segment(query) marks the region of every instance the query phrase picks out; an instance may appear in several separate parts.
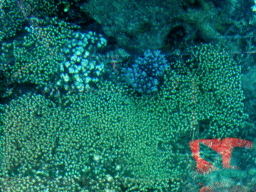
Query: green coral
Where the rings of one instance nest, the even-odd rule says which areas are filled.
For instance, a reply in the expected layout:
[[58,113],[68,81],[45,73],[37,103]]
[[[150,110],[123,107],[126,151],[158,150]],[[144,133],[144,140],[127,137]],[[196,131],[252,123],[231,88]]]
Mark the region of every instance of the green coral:
[[247,118],[243,111],[243,94],[240,84],[240,69],[236,64],[221,47],[210,45],[201,45],[188,49],[189,56],[183,61],[177,61],[166,76],[163,88],[158,94],[141,96],[127,95],[127,89],[115,87],[109,83],[102,85],[98,91],[82,93],[63,97],[62,105],[58,106],[41,95],[31,94],[24,95],[6,105],[4,120],[2,145],[3,151],[3,156],[1,172],[6,179],[2,184],[3,188],[8,188],[13,180],[22,180],[15,184],[14,188],[26,187],[28,182],[31,188],[37,188],[41,190],[56,190],[99,191],[109,190],[144,191],[154,190],[165,191],[179,191],[183,184],[182,178],[192,169],[191,152],[188,142],[196,138],[238,137],[239,131],[243,132],[242,122]]
[[[62,54],[62,49],[65,44],[72,35],[72,29],[79,27],[75,26],[72,26],[62,21],[58,21],[55,17],[49,21],[41,21],[42,23],[40,27],[36,26],[30,26],[30,28],[26,28],[28,32],[27,36],[24,36],[23,41],[16,40],[12,43],[7,44],[3,44],[2,49],[4,52],[1,56],[4,62],[3,64],[3,72],[10,83],[18,82],[19,83],[33,83],[41,87],[57,81],[59,79],[55,79],[60,70],[59,63],[63,61],[64,57]],[[14,61],[9,62],[11,56]]]
[[[4,120],[5,106],[1,104],[0,105],[0,146],[2,146],[2,137],[3,139],[2,134],[3,136],[2,132],[3,134],[4,124]],[[2,158],[2,148],[0,148],[0,161]],[[1,163],[0,165],[0,169],[1,171]],[[1,176],[1,172],[0,171],[0,176]]]
[[[248,117],[248,115],[244,113],[244,106],[243,102],[244,97],[241,85],[241,69],[233,59],[229,57],[228,53],[220,46],[216,46],[205,44],[194,47],[187,50],[188,55],[184,61],[179,61],[174,64],[174,69],[177,73],[177,77],[179,81],[177,86],[172,92],[180,94],[181,104],[178,108],[185,113],[189,112],[195,120],[194,128],[200,138],[214,138],[237,137],[246,131],[243,130],[245,121]],[[168,85],[166,89],[168,95],[168,87],[172,89],[173,77],[169,75],[167,78]]]
[[0,8],[0,41],[5,38],[7,38],[14,37],[18,31],[22,31],[22,27],[26,21],[30,23],[31,24],[35,24],[34,22],[39,16],[39,18],[43,18],[46,16],[52,16],[56,15],[57,11],[57,2],[56,4],[51,1],[42,1],[18,0],[5,0],[0,2]]
[[26,20],[24,16],[20,10],[15,0],[5,0],[7,1],[2,1],[0,5],[0,41],[5,38],[7,38],[15,36],[17,31],[22,29],[22,25]]
[[[112,86],[105,86],[98,92],[90,92],[66,97],[64,110],[40,95],[25,95],[7,105],[7,110],[5,114],[5,124],[3,134],[3,155],[2,172],[7,181],[24,175],[30,178],[38,177],[44,179],[65,177],[67,179],[75,178],[75,182],[70,184],[76,188],[78,184],[81,189],[102,190],[106,189],[121,190],[122,186],[130,190],[134,189],[144,191],[155,188],[160,190],[169,189],[177,190],[181,184],[182,169],[187,155],[178,153],[184,149],[175,143],[175,132],[167,121],[161,123],[160,115],[155,115],[135,105],[122,89],[117,89]],[[40,181],[30,182],[31,187],[39,186]],[[3,186],[8,188],[9,182],[4,182]],[[51,187],[50,183],[43,186]]]

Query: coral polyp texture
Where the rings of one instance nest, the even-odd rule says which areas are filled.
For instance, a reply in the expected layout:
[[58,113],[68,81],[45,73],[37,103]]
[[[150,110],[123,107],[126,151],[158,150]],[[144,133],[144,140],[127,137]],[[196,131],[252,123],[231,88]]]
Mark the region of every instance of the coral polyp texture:
[[[255,141],[256,71],[254,62],[256,40],[253,36],[256,31],[256,0],[148,0],[14,0],[0,0],[0,191],[17,192],[181,192],[210,191],[256,191],[256,147],[248,149],[236,141],[248,140],[251,146]],[[210,163],[213,167],[202,170],[202,159]],[[234,171],[233,167],[240,168]]]
[[[106,190],[121,191],[148,191],[152,189],[163,191],[179,191],[184,183],[183,176],[192,169],[192,164],[188,165],[190,149],[187,142],[197,138],[214,138],[237,137],[245,132],[243,124],[248,116],[243,111],[243,92],[241,88],[241,72],[239,66],[229,56],[222,47],[203,44],[199,46],[187,48],[188,57],[183,60],[174,62],[167,68],[165,73],[160,72],[164,79],[162,87],[154,95],[146,94],[139,96],[135,94],[127,94],[127,87],[117,87],[108,82],[102,83],[98,91],[67,95],[62,97],[60,106],[40,95],[34,94],[25,94],[0,108],[6,111],[1,115],[2,139],[2,152],[1,177],[3,178],[2,189],[7,189],[49,191],[59,190],[74,191],[102,191]],[[144,55],[152,60],[154,55],[158,55],[163,66],[167,63],[164,57],[158,52],[152,53],[148,52]],[[74,48],[69,57],[81,55],[75,52],[81,50]],[[140,58],[137,62],[144,64],[144,59]],[[80,40],[82,34],[76,33]]]
[[[160,123],[160,114],[154,114],[146,111],[147,107],[137,108],[133,100],[127,96],[125,91],[109,85],[102,88],[101,92],[93,92],[83,93],[66,97],[64,105],[65,109],[58,107],[52,102],[39,95],[29,94],[12,101],[7,107],[4,118],[4,122],[2,146],[2,163],[1,170],[3,179],[2,188],[9,189],[11,184],[14,189],[38,189],[42,190],[71,189],[94,191],[101,190],[115,190],[120,191],[124,188],[128,190],[147,190],[151,188],[162,189],[177,189],[181,183],[181,168],[186,155],[180,155],[176,152],[180,147],[175,144],[175,130],[168,123],[169,119],[166,115]],[[178,154],[180,162],[175,158]]]
[[22,27],[27,21],[33,24],[36,19],[36,17],[41,17],[46,15],[51,16],[56,15],[57,9],[57,2],[53,3],[52,2],[47,0],[46,1],[42,1],[34,0],[36,1],[22,0],[5,0],[0,2],[0,40],[5,40],[8,38],[16,36],[18,32],[22,31]]
[[31,83],[36,85],[39,87],[43,87],[49,84],[57,81],[59,72],[59,63],[63,61],[62,48],[68,40],[72,38],[72,33],[74,28],[78,28],[77,26],[71,25],[57,19],[58,18],[54,18],[49,20],[41,21],[42,22],[40,26],[36,25],[32,25],[29,27],[25,27],[26,31],[25,36],[21,37],[24,40],[15,40],[10,43],[2,43],[2,50],[4,50],[1,56],[3,63],[1,63],[1,67],[3,67],[3,72],[7,79],[9,84],[14,83]]
[[[202,138],[214,138],[237,137],[246,132],[245,127],[245,123],[248,118],[248,115],[244,113],[244,106],[243,102],[244,98],[244,94],[241,85],[241,68],[229,55],[222,47],[217,45],[215,46],[208,44],[201,44],[203,45],[193,47],[187,49],[188,56],[183,60],[173,63],[173,68],[177,74],[175,79],[170,85],[170,89],[183,95],[182,100],[187,100],[181,108],[185,107],[184,114],[187,114],[187,109],[189,109],[191,115],[190,120],[194,129],[197,129]],[[172,82],[173,76],[169,75],[167,82]]]
[[247,117],[243,110],[243,93],[240,80],[240,69],[236,64],[221,47],[210,45],[201,45],[187,49],[187,53],[191,53],[187,59],[173,63],[164,76],[165,80],[161,89],[153,95],[145,94],[141,96],[134,94],[127,94],[126,88],[117,87],[107,82],[103,83],[98,91],[75,94],[63,96],[61,105],[59,106],[42,96],[34,94],[26,94],[5,105],[5,112],[2,116],[2,158],[1,171],[3,180],[2,189],[21,189],[25,191],[29,189],[55,191],[53,190],[94,191],[112,190],[117,191],[148,191],[152,189],[162,191],[179,191],[183,183],[183,176],[192,169],[192,164],[188,164],[190,150],[188,142],[196,138],[205,137],[221,138],[228,137],[237,137],[245,132],[243,124]]
[[61,80],[57,83],[59,87],[60,86],[64,87],[65,90],[77,90],[82,93],[85,89],[90,89],[90,83],[96,84],[99,80],[99,76],[102,75],[104,68],[104,64],[99,56],[95,54],[97,49],[104,47],[107,43],[106,39],[102,36],[90,31],[90,32],[86,33],[74,32],[73,39],[68,42],[64,47],[64,53],[65,59],[60,65],[61,76],[60,74]]
[[127,83],[133,87],[133,89],[140,93],[149,93],[158,91],[160,84],[159,85],[160,80],[163,76],[164,72],[168,69],[169,65],[166,60],[164,55],[160,53],[160,50],[153,51],[149,50],[148,50],[144,52],[144,57],[140,57],[137,59],[135,61],[129,68],[123,68],[124,78]]
[[33,25],[25,28],[27,32],[23,39],[22,43],[14,40],[13,43],[4,43],[2,46],[3,52],[0,58],[4,61],[0,65],[9,84],[19,83],[28,83],[36,85],[39,88],[44,88],[46,92],[47,92],[54,88],[69,91],[73,90],[80,91],[90,88],[89,83],[97,84],[97,83],[104,70],[104,63],[102,62],[97,54],[97,49],[104,47],[107,43],[106,39],[94,32],[83,33],[75,30],[79,30],[79,27],[75,25],[71,25],[63,21],[60,21],[55,18],[49,21],[44,21],[40,27]]

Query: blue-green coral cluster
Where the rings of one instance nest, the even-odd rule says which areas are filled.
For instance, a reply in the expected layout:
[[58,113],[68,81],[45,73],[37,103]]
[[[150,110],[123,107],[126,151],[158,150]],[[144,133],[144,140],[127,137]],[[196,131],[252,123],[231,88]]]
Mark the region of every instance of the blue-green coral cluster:
[[[241,70],[233,59],[220,47],[206,44],[186,49],[187,55],[170,64],[159,52],[149,53],[136,61],[144,66],[132,68],[136,71],[140,67],[140,72],[135,75],[143,92],[156,92],[154,95],[127,94],[131,91],[125,86],[117,87],[101,80],[106,65],[97,54],[97,50],[106,46],[106,38],[94,32],[85,32],[78,26],[50,17],[41,17],[46,11],[48,16],[55,15],[56,7],[47,1],[20,1],[8,0],[1,5],[0,40],[11,37],[16,39],[1,42],[2,50],[0,68],[9,85],[28,83],[48,91],[52,89],[62,89],[70,93],[59,98],[59,105],[39,94],[25,94],[0,107],[1,112],[0,119],[1,147],[2,147],[0,175],[2,179],[1,188],[6,191],[128,191],[181,191],[183,182],[182,178],[192,165],[189,158],[190,150],[187,142],[199,138],[241,137],[245,131],[243,126],[247,116],[244,112],[242,100],[244,99],[241,87]],[[90,0],[82,8],[101,24],[104,32],[109,36],[114,36],[119,45],[130,48],[144,50],[150,48],[155,49],[163,46],[165,38],[170,30],[182,26],[188,34],[194,29],[175,21],[180,20],[196,23],[196,28],[203,34],[202,38],[219,37],[225,21],[219,21],[212,16],[219,12],[212,1],[200,1],[202,8],[194,9],[196,1],[184,1],[183,7],[188,12],[183,13],[181,1],[169,0],[156,5],[154,0],[150,2],[120,1],[98,1]],[[36,6],[38,18],[29,13],[29,2],[40,3],[44,9]],[[31,27],[26,26],[23,34],[16,38],[16,32],[22,28],[26,19]],[[143,71],[154,73],[151,79],[143,79]],[[99,89],[84,93],[91,85],[97,83]],[[143,59],[160,62],[155,65],[147,66]],[[159,85],[159,78],[164,74],[160,90],[154,87]],[[213,19],[215,25],[208,24]],[[72,91],[82,92],[75,95]],[[133,83],[134,90],[139,90]],[[113,62],[113,58],[107,58]]]
[[[175,131],[163,125],[170,119],[166,116],[161,121],[158,114],[153,115],[144,109],[138,109],[130,98],[126,96],[124,90],[115,88],[111,86],[105,86],[104,92],[91,92],[67,97],[64,110],[57,106],[52,102],[39,95],[25,95],[11,102],[7,107],[5,115],[5,126],[3,132],[3,153],[2,172],[4,177],[13,180],[21,180],[22,182],[12,187],[17,187],[30,178],[35,182],[30,181],[26,189],[54,190],[56,186],[61,189],[62,185],[52,186],[50,182],[43,181],[54,177],[58,180],[70,180],[65,189],[74,188],[91,191],[96,190],[121,190],[123,186],[127,191],[138,190],[146,191],[150,188],[163,189],[174,189],[180,185],[181,166],[184,162],[186,155],[178,154],[175,142]],[[7,179],[1,184],[5,188],[9,188],[10,183]],[[169,182],[173,180],[172,187]],[[179,161],[175,158],[179,156]]]
[[80,92],[90,89],[89,83],[94,82],[92,83],[97,83],[99,80],[99,76],[102,75],[104,68],[104,64],[96,54],[95,54],[97,49],[104,47],[107,43],[106,39],[102,36],[90,31],[91,32],[85,33],[87,34],[78,32],[74,33],[73,38],[64,46],[63,51],[65,57],[64,62],[60,63],[61,81],[57,82],[58,86],[62,86],[67,91],[71,89],[73,90],[77,90]]
[[51,16],[56,15],[57,9],[57,2],[56,4],[51,1],[46,1],[48,0],[43,1],[33,0],[34,1],[26,0],[4,0],[0,2],[0,41],[4,39],[10,38],[16,36],[16,33],[22,31],[22,26],[29,20],[30,24],[34,24],[34,20],[38,17],[43,17],[46,15]]
[[243,101],[244,97],[241,85],[241,68],[228,54],[221,46],[215,46],[208,44],[203,44],[203,45],[192,47],[187,50],[188,56],[186,60],[182,60],[174,63],[174,69],[176,72],[176,80],[171,81],[174,77],[170,76],[167,82],[171,82],[169,88],[174,93],[178,92],[184,95],[182,97],[185,102],[180,107],[182,110],[185,106],[184,114],[191,113],[190,122],[195,122],[193,128],[197,127],[200,134],[199,138],[214,138],[237,137],[246,131],[243,128],[248,117],[244,112],[244,106]]
[[1,65],[5,76],[8,80],[9,84],[16,83],[32,83],[48,91],[54,88],[59,89],[63,89],[67,91],[76,90],[81,91],[90,88],[89,83],[93,82],[96,84],[99,80],[99,76],[102,75],[104,68],[104,64],[101,60],[96,51],[100,48],[106,46],[106,39],[104,39],[102,35],[99,35],[94,32],[82,33],[74,30],[79,30],[79,27],[75,25],[71,25],[63,21],[60,21],[55,18],[49,21],[42,21],[45,25],[25,27],[28,35],[24,36],[22,44],[18,41],[13,41],[13,43],[3,43],[2,48],[3,52],[1,56],[2,61]]
[[49,21],[42,21],[45,25],[38,26],[34,26],[26,27],[27,33],[23,38],[23,42],[15,40],[14,39],[13,43],[6,43],[2,45],[3,52],[1,56],[3,68],[3,72],[6,77],[9,81],[9,83],[33,83],[38,86],[43,87],[47,85],[51,82],[55,82],[56,74],[58,74],[59,68],[59,64],[64,58],[61,52],[62,48],[68,39],[72,37],[72,29],[77,28],[64,22],[59,22],[56,18]]
[[160,50],[153,51],[149,50],[148,50],[144,52],[144,57],[140,57],[137,59],[135,61],[130,68],[123,68],[122,70],[124,73],[125,79],[127,83],[131,85],[134,89],[140,93],[150,93],[158,91],[158,89],[160,85],[159,83],[164,73],[169,67],[169,65],[166,60],[164,55],[160,53]]
[[[107,82],[97,91],[64,96],[61,107],[40,95],[28,94],[12,101],[7,106],[4,117],[3,140],[3,159],[1,171],[4,177],[9,178],[2,184],[5,189],[10,188],[10,184],[17,188],[45,190],[60,190],[95,191],[99,190],[130,191],[147,191],[152,189],[162,191],[180,191],[183,182],[182,177],[190,168],[188,152],[190,152],[188,142],[196,138],[210,138],[234,137],[243,132],[242,125],[247,116],[243,114],[242,93],[240,82],[240,69],[236,64],[220,46],[202,45],[187,49],[192,56],[183,62],[179,61],[174,63],[172,67],[165,76],[165,82],[162,89],[153,96],[145,95],[139,97],[127,94],[126,88],[116,87]],[[11,182],[20,179],[20,183]],[[50,182],[50,178],[55,178]]]

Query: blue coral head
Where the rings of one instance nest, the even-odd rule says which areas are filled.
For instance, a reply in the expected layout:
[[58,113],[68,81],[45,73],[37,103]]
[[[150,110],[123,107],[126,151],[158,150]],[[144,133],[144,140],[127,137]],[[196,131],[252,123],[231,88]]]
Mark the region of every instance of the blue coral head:
[[165,57],[165,55],[161,54],[160,50],[150,51],[152,50],[148,50],[144,52],[144,56],[142,57],[137,58],[133,64],[128,68],[124,68],[123,71],[125,76],[126,82],[134,88],[134,90],[140,93],[150,93],[158,91],[158,90],[160,86],[159,82],[163,75],[165,70],[167,70],[169,66],[167,61]]

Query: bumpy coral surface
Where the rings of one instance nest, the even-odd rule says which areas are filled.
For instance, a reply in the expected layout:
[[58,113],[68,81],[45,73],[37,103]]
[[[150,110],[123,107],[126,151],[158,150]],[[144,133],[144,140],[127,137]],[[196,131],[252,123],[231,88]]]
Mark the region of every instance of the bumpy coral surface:
[[160,86],[159,82],[163,75],[166,70],[168,69],[169,65],[166,59],[165,60],[165,55],[161,54],[159,50],[153,51],[149,50],[144,52],[144,57],[140,57],[136,59],[134,64],[132,64],[131,68],[123,68],[123,70],[125,77],[126,82],[131,85],[134,89],[140,93],[147,93],[156,92]]
[[[239,69],[222,48],[209,45],[203,45],[189,49],[192,57],[184,62],[177,62],[165,77],[165,82],[162,89],[153,96],[145,95],[138,97],[134,95],[127,95],[126,89],[115,87],[107,82],[97,91],[64,96],[60,107],[42,96],[34,94],[28,94],[14,100],[7,106],[3,118],[2,162],[1,171],[4,178],[3,187],[9,189],[11,183],[15,184],[15,188],[33,188],[44,190],[64,189],[69,190],[120,190],[124,189],[146,191],[152,188],[165,191],[178,191],[182,183],[182,176],[191,168],[192,164],[188,166],[190,150],[188,142],[196,138],[204,137],[236,137],[238,133],[243,133],[242,123],[246,117],[243,112],[242,95]],[[223,54],[214,54],[223,50]],[[20,182],[10,182],[14,179]]]

